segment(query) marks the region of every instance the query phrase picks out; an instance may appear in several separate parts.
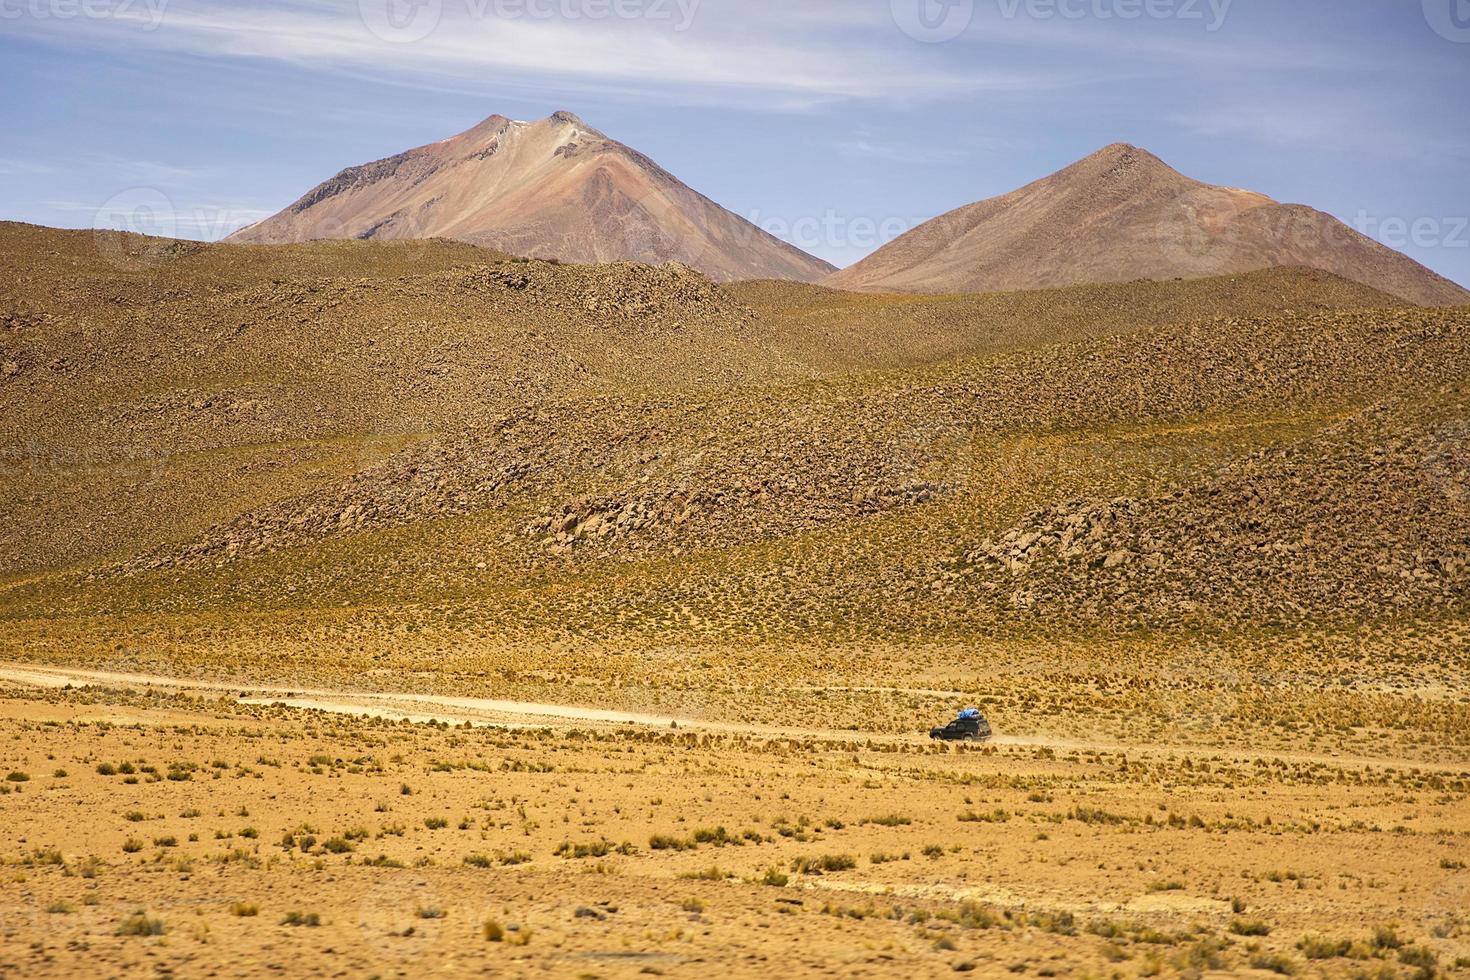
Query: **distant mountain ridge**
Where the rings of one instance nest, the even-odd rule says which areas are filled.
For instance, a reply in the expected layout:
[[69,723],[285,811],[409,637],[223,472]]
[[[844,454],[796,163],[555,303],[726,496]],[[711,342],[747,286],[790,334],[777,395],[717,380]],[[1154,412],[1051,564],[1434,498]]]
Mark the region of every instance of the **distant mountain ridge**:
[[963,293],[1048,288],[1088,283],[1217,276],[1285,266],[1305,266],[1324,270],[1423,305],[1470,304],[1470,292],[1326,214],[1305,206],[1281,204],[1260,193],[1205,184],[1184,176],[1144,149],[1116,143],[1050,176],[1012,192],[954,210],[919,226],[856,264],[828,277],[822,284],[839,289],[887,292]]
[[537,122],[519,122],[496,114],[454,137],[341,171],[277,214],[231,235],[226,241],[243,244],[284,244],[319,239],[401,240],[444,237],[532,257],[587,263],[629,260],[647,263],[681,262],[716,280],[767,278],[816,281],[836,268],[773,236],[693,190],[643,154],[596,131],[572,113],[562,111]]

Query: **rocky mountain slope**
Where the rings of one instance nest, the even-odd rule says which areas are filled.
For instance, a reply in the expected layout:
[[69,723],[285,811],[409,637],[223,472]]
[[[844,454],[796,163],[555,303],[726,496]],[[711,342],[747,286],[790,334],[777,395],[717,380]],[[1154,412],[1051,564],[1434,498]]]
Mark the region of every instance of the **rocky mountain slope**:
[[684,267],[532,263],[452,242],[323,242],[287,247],[198,245],[0,225],[0,633],[19,649],[216,649],[220,643],[270,657],[365,649],[393,637],[392,658],[443,658],[469,647],[667,651],[699,643],[729,667],[747,643],[833,651],[1080,635],[1147,635],[1163,646],[1207,634],[1250,643],[1266,628],[1302,632],[1461,622],[1470,593],[1465,378],[1470,375],[1470,311],[1417,308],[1324,273],[1278,270],[1225,279],[1087,287],[1000,297],[860,296],[787,283],[717,284]]
[[1281,266],[1305,266],[1324,270],[1422,305],[1470,305],[1470,292],[1321,212],[1299,205],[1281,204],[1261,194],[1192,181],[1141,148],[1118,143],[1017,191],[957,209],[923,224],[853,266],[829,276],[823,283],[833,288],[893,292],[957,293],[1046,288],[1076,284],[1215,276]]
[[716,280],[772,278],[812,281],[833,271],[833,267],[774,237],[695,192],[644,155],[600,133],[569,112],[559,112],[544,120],[521,123],[496,114],[457,136],[340,172],[277,214],[231,235],[229,241],[242,244],[280,244],[322,239],[398,240],[442,237],[490,247],[516,255],[584,263],[631,261],[646,263],[681,262]]

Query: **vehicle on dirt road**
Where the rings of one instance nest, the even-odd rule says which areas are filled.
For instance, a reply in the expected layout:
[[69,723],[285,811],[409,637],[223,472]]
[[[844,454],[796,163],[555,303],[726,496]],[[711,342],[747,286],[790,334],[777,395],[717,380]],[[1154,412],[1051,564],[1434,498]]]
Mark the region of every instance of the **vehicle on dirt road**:
[[961,712],[957,718],[944,726],[931,729],[930,738],[934,740],[951,741],[978,742],[989,740],[993,734],[990,724],[977,708],[968,708]]

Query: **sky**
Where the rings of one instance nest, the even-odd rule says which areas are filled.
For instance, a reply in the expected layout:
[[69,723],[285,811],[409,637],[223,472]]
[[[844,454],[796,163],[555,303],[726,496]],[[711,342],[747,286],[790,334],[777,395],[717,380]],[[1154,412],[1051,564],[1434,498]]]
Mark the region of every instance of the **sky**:
[[1189,176],[1320,208],[1464,285],[1470,278],[1470,0],[317,0],[0,0],[0,217],[65,227],[117,227],[211,240],[280,209],[338,170],[453,135],[494,113],[530,120],[563,108],[650,156],[692,187],[798,246],[844,267],[929,217],[1024,185],[1115,141],[1143,146]]

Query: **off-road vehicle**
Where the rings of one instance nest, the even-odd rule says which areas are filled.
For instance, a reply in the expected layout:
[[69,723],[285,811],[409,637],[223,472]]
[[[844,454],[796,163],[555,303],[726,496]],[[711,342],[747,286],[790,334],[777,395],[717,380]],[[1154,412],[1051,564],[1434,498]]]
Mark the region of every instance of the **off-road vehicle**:
[[957,718],[945,726],[933,728],[930,733],[931,739],[947,741],[960,741],[977,742],[989,740],[992,736],[992,727],[977,708],[969,708],[961,712]]

